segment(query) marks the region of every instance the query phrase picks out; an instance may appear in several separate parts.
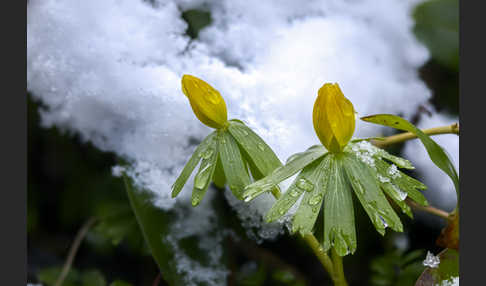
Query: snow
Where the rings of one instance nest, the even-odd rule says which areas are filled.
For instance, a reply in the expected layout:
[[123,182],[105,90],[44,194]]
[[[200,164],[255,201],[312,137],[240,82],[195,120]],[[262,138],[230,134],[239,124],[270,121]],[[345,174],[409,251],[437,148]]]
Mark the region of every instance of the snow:
[[[269,1],[246,0],[236,1],[182,0],[174,1],[108,0],[31,0],[28,5],[27,34],[27,89],[36,98],[41,100],[48,108],[41,110],[42,126],[47,127],[55,125],[65,131],[78,133],[83,140],[91,142],[101,150],[114,152],[132,164],[125,170],[137,185],[157,193],[156,205],[167,210],[190,205],[192,178],[176,199],[170,198],[170,187],[199,142],[211,131],[197,120],[181,90],[180,81],[183,74],[199,76],[220,91],[227,104],[229,117],[243,120],[271,146],[283,162],[290,155],[319,143],[312,126],[312,109],[319,87],[328,82],[338,82],[346,97],[352,101],[359,116],[380,113],[399,114],[410,120],[419,105],[426,105],[431,93],[419,78],[417,69],[428,59],[428,51],[413,37],[410,10],[418,1],[389,0]],[[250,230],[254,228],[255,240],[273,239],[284,230],[285,220],[273,225],[264,224],[262,217],[274,201],[270,196],[261,198],[251,206],[244,206],[225,195]],[[192,40],[184,34],[187,26],[181,16],[183,10],[201,7],[210,10],[213,23],[201,31],[198,39]],[[356,137],[380,136],[391,130],[357,120]],[[207,236],[213,228],[210,222],[201,222],[206,216],[194,216],[192,235]],[[202,276],[198,279],[223,282],[226,271],[216,268],[213,273],[220,278]],[[210,205],[203,203],[192,211],[215,215]],[[213,243],[206,246],[217,251],[221,247]],[[114,175],[119,175],[122,170],[114,166]],[[209,190],[203,202],[211,197]],[[188,262],[179,267],[186,270]]]
[[449,278],[451,279],[441,281],[441,283],[436,285],[441,286],[459,286],[459,281],[460,281],[458,276],[454,277]]
[[428,250],[426,257],[427,258],[423,261],[423,265],[427,267],[436,268],[438,267],[440,263],[440,259],[439,256],[435,256],[434,254],[429,251]]

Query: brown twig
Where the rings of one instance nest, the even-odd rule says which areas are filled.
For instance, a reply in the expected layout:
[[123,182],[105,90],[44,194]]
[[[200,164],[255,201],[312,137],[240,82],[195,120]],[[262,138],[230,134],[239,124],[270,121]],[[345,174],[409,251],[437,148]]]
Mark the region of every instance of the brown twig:
[[430,206],[422,206],[411,200],[407,198],[405,202],[410,206],[413,208],[426,212],[430,213],[445,219],[449,221],[450,217],[449,213],[443,210]]
[[97,220],[95,217],[92,217],[86,221],[77,233],[74,241],[70,248],[69,253],[66,260],[61,273],[56,281],[55,286],[61,286],[65,279],[71,267],[80,245],[89,230]]
[[[403,142],[412,139],[417,138],[417,136],[410,132],[405,132],[403,133],[387,137],[383,140],[372,140],[372,144],[376,146],[382,148],[394,144]],[[430,135],[451,134],[455,134],[459,135],[460,130],[459,127],[459,123],[453,123],[453,124],[445,126],[438,127],[427,129],[422,130],[425,134]]]

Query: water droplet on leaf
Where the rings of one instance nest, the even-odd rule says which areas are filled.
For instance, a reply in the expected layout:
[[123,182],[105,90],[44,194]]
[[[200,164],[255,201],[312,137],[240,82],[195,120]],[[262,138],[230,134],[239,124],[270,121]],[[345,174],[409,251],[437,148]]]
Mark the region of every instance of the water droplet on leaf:
[[314,186],[311,182],[304,178],[300,178],[297,182],[296,184],[298,188],[304,190],[308,192],[311,192],[313,190]]
[[320,202],[322,198],[320,194],[316,194],[318,195],[315,195],[311,198],[309,199],[308,204],[312,206],[316,205]]
[[202,153],[201,157],[204,159],[206,159],[210,158],[214,151],[212,151],[214,150],[210,148],[208,149]]
[[296,197],[300,194],[299,193],[297,190],[293,189],[290,191],[290,196],[295,198]]

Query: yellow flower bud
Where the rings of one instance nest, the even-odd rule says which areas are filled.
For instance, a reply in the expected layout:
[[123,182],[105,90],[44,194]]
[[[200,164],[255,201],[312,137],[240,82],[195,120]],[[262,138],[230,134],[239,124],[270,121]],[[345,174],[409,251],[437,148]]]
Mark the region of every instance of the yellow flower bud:
[[313,112],[313,124],[316,133],[323,145],[331,152],[337,153],[342,151],[353,135],[355,127],[355,113],[352,103],[344,96],[337,83],[335,84],[326,83],[319,89],[317,98],[314,105]]
[[201,122],[210,127],[218,129],[225,127],[227,124],[227,108],[224,100],[218,91],[204,81],[196,77],[189,75],[183,75],[182,80],[182,91],[188,98],[194,113]]

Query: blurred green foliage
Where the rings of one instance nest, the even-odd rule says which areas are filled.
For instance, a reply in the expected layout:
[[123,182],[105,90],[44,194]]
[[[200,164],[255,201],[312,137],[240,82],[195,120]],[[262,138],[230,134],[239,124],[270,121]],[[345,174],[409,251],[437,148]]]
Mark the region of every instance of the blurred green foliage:
[[422,264],[423,259],[425,254],[425,250],[415,250],[405,253],[401,250],[396,249],[387,252],[383,255],[376,257],[372,262],[370,266],[372,273],[370,285],[377,286],[405,286],[414,285],[417,279],[425,268]]
[[417,6],[414,10],[413,14],[415,21],[414,32],[418,39],[426,45],[431,54],[431,58],[420,70],[421,76],[433,92],[432,102],[439,111],[445,110],[455,115],[459,115],[459,79],[458,75],[459,69],[459,0],[429,0]]
[[414,32],[418,39],[426,45],[430,51],[433,58],[449,69],[457,71],[459,67],[459,0],[430,0],[421,4],[416,7],[413,15],[415,20]]

